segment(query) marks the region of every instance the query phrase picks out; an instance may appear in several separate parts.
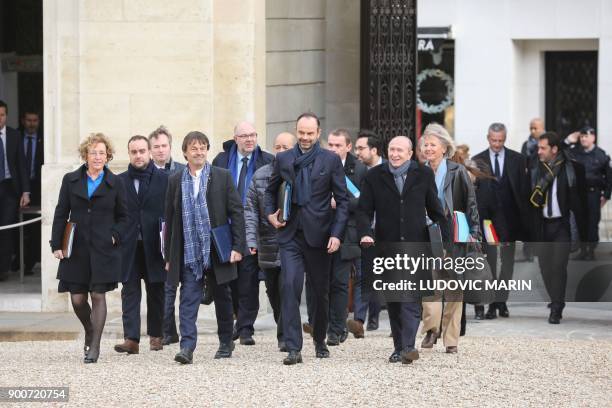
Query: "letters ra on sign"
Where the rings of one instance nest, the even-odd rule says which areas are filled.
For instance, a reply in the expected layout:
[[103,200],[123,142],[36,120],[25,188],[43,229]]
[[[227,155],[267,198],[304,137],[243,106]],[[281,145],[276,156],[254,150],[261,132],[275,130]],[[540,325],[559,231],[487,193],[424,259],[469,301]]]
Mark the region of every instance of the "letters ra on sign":
[[428,52],[426,51],[436,52],[442,44],[443,40],[441,39],[423,38],[419,38],[417,42],[417,48],[419,52]]

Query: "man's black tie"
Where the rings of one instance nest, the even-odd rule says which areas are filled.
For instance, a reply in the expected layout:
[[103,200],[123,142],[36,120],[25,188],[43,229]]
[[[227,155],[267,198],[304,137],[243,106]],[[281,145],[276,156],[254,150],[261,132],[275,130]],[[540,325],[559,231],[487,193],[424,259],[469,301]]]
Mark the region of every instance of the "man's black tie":
[[547,217],[552,217],[553,209],[553,204],[552,206],[553,198],[553,187],[554,179],[552,184],[551,182],[551,184],[548,191],[547,204]]
[[238,186],[238,192],[241,198],[243,197],[244,191],[246,186],[245,185],[245,180],[246,180],[248,157],[243,157],[242,160],[242,165],[241,170],[239,175]]
[[495,162],[494,167],[495,165],[494,171],[494,175],[497,180],[501,179],[500,174],[500,167],[498,159],[499,153],[495,153]]
[[26,155],[26,159],[27,173],[32,179],[34,176],[34,174],[32,174],[32,150],[33,146],[32,145],[33,137],[29,136],[26,136],[27,142]]
[[0,140],[0,182],[4,180],[6,176],[5,171],[5,153],[4,146],[1,139]]

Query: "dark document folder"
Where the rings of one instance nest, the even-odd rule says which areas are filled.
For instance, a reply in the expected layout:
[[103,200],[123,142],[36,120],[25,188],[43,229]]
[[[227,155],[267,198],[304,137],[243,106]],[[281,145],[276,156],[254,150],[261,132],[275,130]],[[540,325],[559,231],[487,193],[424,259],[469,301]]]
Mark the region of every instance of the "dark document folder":
[[62,250],[64,258],[69,258],[71,257],[74,239],[74,236],[76,227],[76,223],[72,222],[67,222],[64,230],[62,242]]
[[212,240],[216,250],[221,263],[226,263],[230,261],[230,257],[232,249],[233,241],[232,236],[231,229],[229,224],[224,224],[211,229]]
[[277,203],[280,211],[278,217],[279,222],[285,222],[289,220],[291,207],[292,185],[286,181],[283,181],[280,186],[278,193],[278,198]]

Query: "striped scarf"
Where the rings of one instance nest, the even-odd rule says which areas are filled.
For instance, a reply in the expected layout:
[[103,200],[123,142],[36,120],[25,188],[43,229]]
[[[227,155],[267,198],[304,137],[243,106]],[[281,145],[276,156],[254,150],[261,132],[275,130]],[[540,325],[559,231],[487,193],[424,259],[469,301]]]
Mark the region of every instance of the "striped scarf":
[[202,279],[204,270],[208,268],[210,263],[211,228],[206,198],[208,180],[210,176],[211,166],[207,162],[201,172],[200,181],[200,187],[197,197],[193,197],[193,180],[189,172],[188,166],[184,169],[181,181],[182,195],[182,212],[184,243],[184,263],[186,271],[191,270],[197,280]]

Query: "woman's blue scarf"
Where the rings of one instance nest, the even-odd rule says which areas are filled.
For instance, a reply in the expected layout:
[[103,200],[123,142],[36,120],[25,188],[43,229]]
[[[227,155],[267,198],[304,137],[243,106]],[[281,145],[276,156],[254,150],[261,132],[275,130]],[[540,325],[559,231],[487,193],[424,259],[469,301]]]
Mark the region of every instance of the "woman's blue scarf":
[[[435,172],[435,182],[437,187],[438,193],[438,198],[441,204],[443,209],[446,209],[446,206],[444,190],[445,179],[447,172],[447,159],[443,158]],[[430,166],[430,162],[427,162],[427,165]]]

